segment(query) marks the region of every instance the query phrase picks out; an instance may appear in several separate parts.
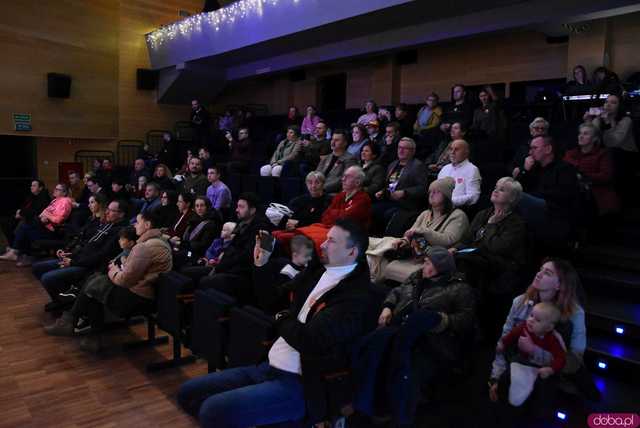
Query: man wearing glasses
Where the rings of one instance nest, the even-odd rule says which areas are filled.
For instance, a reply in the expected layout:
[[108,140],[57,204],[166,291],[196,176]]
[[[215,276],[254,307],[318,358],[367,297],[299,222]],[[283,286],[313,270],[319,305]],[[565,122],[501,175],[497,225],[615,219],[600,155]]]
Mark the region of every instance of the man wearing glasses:
[[56,253],[57,258],[34,263],[32,269],[33,273],[40,281],[51,298],[51,302],[45,305],[45,311],[57,311],[65,307],[74,296],[74,291],[70,287],[79,285],[85,277],[95,271],[100,271],[105,269],[109,260],[119,253],[118,234],[121,228],[127,225],[126,216],[128,206],[126,202],[122,200],[110,202],[106,210],[104,223],[100,224],[93,236],[80,237],[76,245],[67,249],[59,249]]

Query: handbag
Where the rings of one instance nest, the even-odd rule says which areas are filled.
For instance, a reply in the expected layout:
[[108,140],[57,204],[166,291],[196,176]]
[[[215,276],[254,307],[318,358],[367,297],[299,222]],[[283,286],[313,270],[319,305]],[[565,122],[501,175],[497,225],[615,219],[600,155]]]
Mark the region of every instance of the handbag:
[[270,203],[268,208],[266,209],[265,214],[270,221],[274,226],[278,226],[282,223],[293,216],[293,211],[288,207],[282,204],[276,203]]

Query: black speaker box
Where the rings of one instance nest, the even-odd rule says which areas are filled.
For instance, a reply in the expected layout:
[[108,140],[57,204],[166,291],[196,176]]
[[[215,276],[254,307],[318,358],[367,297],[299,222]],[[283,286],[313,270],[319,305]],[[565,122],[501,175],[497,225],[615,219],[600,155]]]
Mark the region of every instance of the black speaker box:
[[137,76],[137,90],[153,90],[157,88],[158,82],[158,72],[154,70],[138,68],[136,76]]
[[47,83],[48,97],[55,98],[70,98],[71,76],[63,74],[57,73],[47,73]]

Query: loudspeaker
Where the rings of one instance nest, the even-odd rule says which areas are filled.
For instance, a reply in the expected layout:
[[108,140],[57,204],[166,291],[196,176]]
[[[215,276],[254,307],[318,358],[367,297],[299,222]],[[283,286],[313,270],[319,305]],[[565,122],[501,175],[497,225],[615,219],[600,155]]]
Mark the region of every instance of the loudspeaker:
[[396,53],[395,58],[397,65],[403,65],[416,64],[418,59],[418,53],[415,49],[413,50],[404,51]]
[[154,70],[138,68],[136,73],[137,79],[137,90],[153,90],[157,88],[158,82],[158,72]]
[[306,80],[306,71],[303,69],[296,69],[298,70],[293,70],[289,72],[289,79],[291,82],[295,82],[302,81]]
[[71,76],[63,74],[55,73],[47,73],[47,83],[48,97],[55,98],[69,98],[70,96]]

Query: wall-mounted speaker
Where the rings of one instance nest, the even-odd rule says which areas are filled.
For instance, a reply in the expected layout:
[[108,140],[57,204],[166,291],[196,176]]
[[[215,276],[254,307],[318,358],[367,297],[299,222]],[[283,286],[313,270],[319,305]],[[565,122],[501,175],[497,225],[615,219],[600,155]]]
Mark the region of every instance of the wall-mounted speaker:
[[158,72],[154,70],[138,68],[136,74],[137,80],[137,90],[153,90],[157,88],[158,82]]
[[55,98],[70,98],[71,76],[63,74],[50,72],[52,73],[47,73],[47,89],[48,97]]

